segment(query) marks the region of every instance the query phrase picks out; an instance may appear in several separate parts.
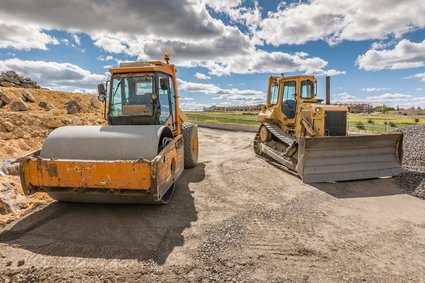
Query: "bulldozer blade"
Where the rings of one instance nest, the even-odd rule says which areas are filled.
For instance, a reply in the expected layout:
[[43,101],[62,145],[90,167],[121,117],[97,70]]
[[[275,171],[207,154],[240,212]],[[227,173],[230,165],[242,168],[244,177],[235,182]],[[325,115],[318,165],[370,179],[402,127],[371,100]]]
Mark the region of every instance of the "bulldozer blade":
[[353,180],[375,178],[399,175],[402,171],[401,165],[402,153],[402,142],[403,134],[398,132],[389,134],[361,136],[350,136],[311,138],[303,138],[299,139],[298,160],[296,170],[301,177],[304,183]]

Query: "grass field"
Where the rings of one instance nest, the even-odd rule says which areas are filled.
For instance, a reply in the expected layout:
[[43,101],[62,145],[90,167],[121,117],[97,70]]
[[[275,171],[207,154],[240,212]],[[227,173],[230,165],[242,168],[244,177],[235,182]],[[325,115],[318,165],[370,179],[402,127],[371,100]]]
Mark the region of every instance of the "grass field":
[[[349,113],[348,118],[348,126],[350,132],[386,132],[397,128],[420,124],[425,124],[425,118],[420,118],[418,122],[414,120],[418,118],[412,117],[388,115],[379,114],[375,115],[355,114]],[[190,120],[199,121],[222,123],[248,125],[259,125],[256,114],[254,115],[245,115],[241,112],[186,112],[186,114]]]

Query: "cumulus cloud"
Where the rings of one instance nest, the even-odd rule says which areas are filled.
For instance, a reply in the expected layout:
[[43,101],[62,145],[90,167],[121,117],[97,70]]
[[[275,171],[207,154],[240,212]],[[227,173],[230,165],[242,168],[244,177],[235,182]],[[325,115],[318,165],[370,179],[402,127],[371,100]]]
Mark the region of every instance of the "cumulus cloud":
[[204,0],[203,2],[208,6],[217,12],[221,13],[225,13],[229,17],[232,22],[246,25],[251,33],[255,31],[261,22],[262,20],[261,9],[258,3],[258,1],[254,1],[252,7],[240,6],[244,1],[240,0],[220,1],[212,0]]
[[59,44],[58,40],[42,31],[40,27],[30,24],[22,25],[22,23],[4,22],[0,21],[0,48],[12,48],[20,50],[38,49],[47,50],[49,44]]
[[39,61],[22,60],[16,59],[0,60],[0,72],[12,70],[23,76],[29,77],[33,80],[37,81],[42,87],[55,88],[55,89],[62,88],[68,88],[91,89],[99,83],[103,83],[106,79],[105,75],[94,74],[87,70],[83,69],[78,66],[68,63],[63,63]]
[[356,62],[360,69],[377,71],[375,70],[392,69],[400,69],[413,68],[425,66],[425,40],[418,43],[412,42],[406,39],[403,39],[392,49],[377,50],[373,49],[368,50],[365,54],[359,56]]
[[309,0],[291,4],[281,3],[277,11],[269,12],[267,16],[261,23],[255,34],[258,38],[276,46],[283,44],[301,44],[315,40],[325,40],[328,44],[333,45],[345,40],[355,41],[373,39],[384,39],[390,35],[398,37],[412,30],[425,27],[425,19],[423,15],[425,11],[425,2],[421,0],[400,1],[396,0],[359,0],[355,1],[347,0],[336,1],[332,0]]
[[390,90],[390,88],[380,88],[374,87],[372,88],[362,88],[363,91],[370,92],[376,92],[386,90]]
[[415,96],[409,94],[393,93],[387,93],[379,95],[363,97],[359,97],[351,95],[345,92],[334,95],[332,103],[340,104],[351,103],[366,103],[376,105],[380,105],[384,104],[389,105],[399,105],[405,107],[417,106],[421,106],[425,105],[425,97],[421,97]]
[[211,79],[211,77],[206,75],[206,74],[201,73],[197,72],[196,72],[194,76],[199,79],[205,79],[203,80],[210,79]]
[[194,99],[190,97],[179,97],[179,101],[193,101]]
[[[22,0],[3,0],[0,12],[0,23],[12,21],[21,21],[37,27],[34,31],[40,33],[44,30],[64,30],[72,33],[76,45],[80,40],[76,33],[86,33],[93,39],[96,46],[111,53],[135,56],[139,60],[159,60],[167,50],[172,56],[172,62],[179,66],[190,67],[200,66],[208,68],[210,74],[219,76],[234,73],[238,74],[280,72],[306,72],[339,74],[344,71],[330,70],[323,70],[328,63],[319,57],[311,57],[302,51],[294,54],[279,52],[268,52],[256,48],[256,40],[235,26],[226,25],[220,20],[213,18],[209,13],[207,7],[226,13],[236,22],[241,22],[248,26],[252,26],[251,31],[260,23],[261,15],[257,2],[253,7],[240,7],[241,1],[224,1],[188,0],[177,1],[157,0],[138,1],[134,0],[124,0],[119,2],[95,0],[91,1],[69,0],[58,6],[54,0],[40,0],[35,3]],[[31,44],[24,40],[17,40],[13,45],[31,48]],[[47,36],[38,46],[43,49],[53,40]],[[163,21],[170,18],[174,21]]]
[[243,90],[235,88],[228,89],[224,89],[217,86],[213,84],[209,84],[188,82],[180,79],[178,79],[179,89],[183,91],[198,93],[202,93],[214,96],[213,99],[220,100],[225,100],[237,102],[241,104],[255,104],[259,103],[264,102],[266,96],[264,92],[256,90]]
[[98,90],[96,89],[89,89],[81,88],[77,88],[73,90],[75,91],[74,92],[78,93],[87,94],[97,94],[98,92]]
[[420,73],[410,76],[405,77],[402,79],[406,79],[417,78],[421,80],[419,81],[425,82],[425,73]]
[[77,45],[81,45],[81,42],[79,37],[77,36],[79,35],[73,34],[72,36],[74,41]]
[[[8,17],[12,15],[17,18],[44,26],[73,31],[80,31],[88,33],[101,33],[105,32],[118,33],[127,33],[149,35],[153,34],[162,36],[166,38],[186,38],[197,39],[220,35],[225,27],[222,22],[214,19],[210,16],[204,5],[198,1],[194,0],[170,1],[166,0],[147,0],[143,1],[133,0],[112,1],[94,0],[90,1],[80,0],[70,0],[61,2],[59,6],[56,0],[40,0],[31,2],[23,0],[2,0],[2,8],[0,12],[0,16]],[[172,18],[172,21],[163,20]]]
[[198,103],[194,101],[190,101],[188,102],[183,102],[179,104],[180,108],[186,111],[198,111],[203,109],[204,108],[212,106],[212,104],[204,103]]

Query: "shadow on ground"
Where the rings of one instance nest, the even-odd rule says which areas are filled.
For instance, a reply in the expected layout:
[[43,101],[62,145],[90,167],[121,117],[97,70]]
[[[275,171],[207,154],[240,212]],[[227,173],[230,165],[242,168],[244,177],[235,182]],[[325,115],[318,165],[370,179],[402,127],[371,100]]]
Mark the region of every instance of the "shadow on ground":
[[184,245],[183,231],[190,226],[192,222],[197,220],[197,212],[194,205],[194,200],[189,189],[189,183],[200,182],[205,178],[204,164],[200,163],[195,168],[184,171],[177,183],[176,191],[173,200],[166,206],[148,205],[123,205],[81,204],[54,202],[43,209],[28,216],[0,234],[0,242],[10,244],[16,244],[23,248],[39,254],[57,256],[72,257],[118,259],[131,259],[144,260],[151,259],[159,264],[163,264],[175,247]]
[[337,198],[350,198],[373,197],[394,195],[405,194],[399,187],[392,182],[392,178],[383,178],[381,179],[359,180],[349,181],[320,183],[316,183],[308,184],[320,190]]

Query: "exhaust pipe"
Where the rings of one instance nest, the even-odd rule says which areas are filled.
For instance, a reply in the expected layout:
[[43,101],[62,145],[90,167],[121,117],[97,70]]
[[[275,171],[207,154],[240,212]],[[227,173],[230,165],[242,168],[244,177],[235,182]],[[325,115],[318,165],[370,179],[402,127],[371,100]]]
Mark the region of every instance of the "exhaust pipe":
[[326,76],[326,103],[327,105],[331,104],[330,101],[330,76]]

